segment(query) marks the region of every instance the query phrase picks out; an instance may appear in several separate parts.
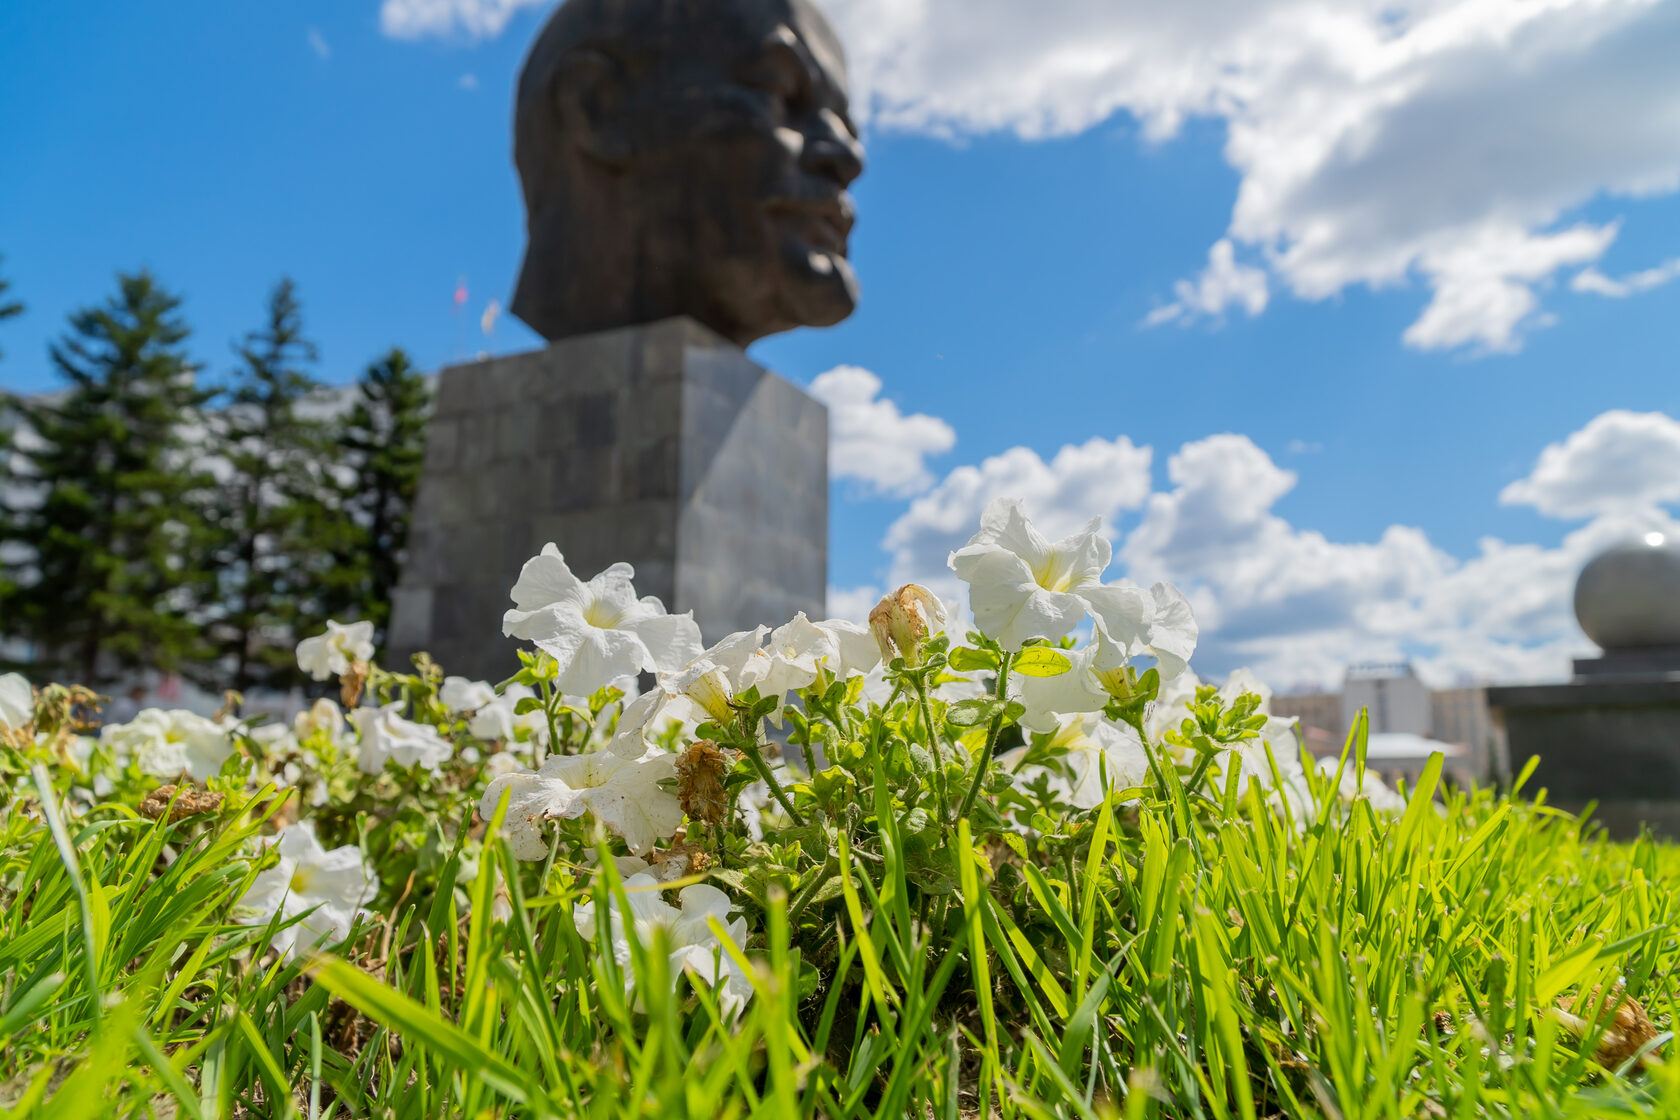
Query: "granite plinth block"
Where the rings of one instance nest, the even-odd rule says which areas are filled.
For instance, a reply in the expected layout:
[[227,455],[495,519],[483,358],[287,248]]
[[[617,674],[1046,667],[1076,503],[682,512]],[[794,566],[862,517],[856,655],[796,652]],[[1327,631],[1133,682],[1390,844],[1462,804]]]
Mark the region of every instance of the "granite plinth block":
[[1593,801],[1599,802],[1595,815],[1616,836],[1636,835],[1641,823],[1668,837],[1680,837],[1680,674],[1619,678],[1607,673],[1596,677],[1584,676],[1563,684],[1489,687],[1488,704],[1505,731],[1510,767],[1519,771],[1532,755],[1541,759],[1527,789],[1547,788],[1549,802],[1574,811]]
[[801,389],[750,361],[740,348],[690,319],[679,318],[565,339],[543,349],[445,369],[440,380],[403,571],[394,600],[389,642],[394,666],[425,649],[450,673],[496,681],[516,671],[515,643],[501,634],[501,619],[522,564],[552,540],[581,579],[621,560],[635,566],[638,593],[656,595],[675,611],[692,610],[707,641],[760,624],[779,624],[800,611],[822,617],[827,579],[827,411]]

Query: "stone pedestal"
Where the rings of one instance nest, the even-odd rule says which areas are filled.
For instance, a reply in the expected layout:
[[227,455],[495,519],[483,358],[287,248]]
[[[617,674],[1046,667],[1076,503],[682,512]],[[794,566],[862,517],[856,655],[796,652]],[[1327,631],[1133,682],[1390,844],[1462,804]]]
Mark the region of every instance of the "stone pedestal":
[[1532,757],[1540,758],[1529,791],[1545,787],[1553,804],[1574,811],[1596,801],[1595,817],[1616,837],[1635,836],[1642,824],[1667,837],[1680,839],[1680,546],[1655,531],[1608,547],[1584,566],[1575,586],[1574,606],[1581,629],[1604,649],[1601,657],[1574,661],[1574,677],[1568,683],[1488,688],[1487,701],[1505,736],[1508,768],[1519,769]]
[[447,672],[496,681],[516,671],[515,643],[501,635],[501,619],[522,563],[552,540],[582,579],[619,560],[635,565],[637,592],[659,596],[672,611],[692,610],[707,641],[762,623],[778,624],[801,610],[822,617],[827,577],[827,409],[797,387],[750,361],[741,349],[692,320],[680,318],[563,340],[544,349],[450,368],[441,373],[404,569],[393,603],[389,663],[402,666],[413,651],[428,650]]
[[1562,684],[1489,687],[1488,702],[1504,729],[1511,769],[1520,770],[1532,755],[1541,759],[1526,788],[1530,794],[1546,786],[1550,803],[1575,811],[1596,800],[1595,816],[1616,836],[1636,835],[1641,821],[1668,837],[1680,837],[1680,672],[1632,678],[1597,672]]

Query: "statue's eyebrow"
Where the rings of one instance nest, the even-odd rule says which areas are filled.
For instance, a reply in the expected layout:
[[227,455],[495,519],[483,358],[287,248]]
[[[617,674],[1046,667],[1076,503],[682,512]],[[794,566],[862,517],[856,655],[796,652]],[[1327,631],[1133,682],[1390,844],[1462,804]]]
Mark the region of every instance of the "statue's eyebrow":
[[806,84],[814,90],[821,85],[821,69],[816,63],[807,46],[793,29],[784,24],[778,26],[759,43],[751,59],[754,64],[780,59],[791,61],[801,73]]

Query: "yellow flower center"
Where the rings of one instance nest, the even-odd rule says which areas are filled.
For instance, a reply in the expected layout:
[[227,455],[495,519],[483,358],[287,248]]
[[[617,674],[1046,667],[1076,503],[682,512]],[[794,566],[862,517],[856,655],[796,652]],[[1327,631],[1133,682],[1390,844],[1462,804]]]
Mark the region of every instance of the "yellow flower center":
[[615,629],[620,621],[618,613],[600,601],[594,601],[587,607],[583,613],[584,620],[591,626],[603,629]]
[[1052,549],[1043,562],[1032,570],[1036,582],[1047,591],[1058,592],[1066,591],[1073,585],[1073,573],[1070,565],[1065,564],[1060,556]]
[[310,888],[315,878],[315,869],[301,864],[295,869],[290,881],[290,889],[292,893],[298,894],[306,893]]

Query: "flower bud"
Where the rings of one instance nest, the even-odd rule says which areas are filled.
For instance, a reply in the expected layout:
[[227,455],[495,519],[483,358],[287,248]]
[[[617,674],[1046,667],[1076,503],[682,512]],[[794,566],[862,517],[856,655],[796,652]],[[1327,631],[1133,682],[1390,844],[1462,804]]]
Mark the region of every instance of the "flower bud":
[[930,635],[939,631],[946,621],[946,612],[938,598],[925,587],[915,584],[907,584],[883,598],[869,614],[869,624],[881,651],[883,662],[890,662],[895,656],[902,657],[907,665],[914,666],[921,664],[923,647]]

